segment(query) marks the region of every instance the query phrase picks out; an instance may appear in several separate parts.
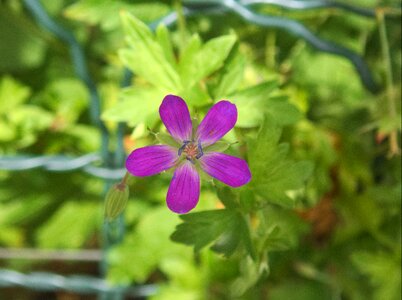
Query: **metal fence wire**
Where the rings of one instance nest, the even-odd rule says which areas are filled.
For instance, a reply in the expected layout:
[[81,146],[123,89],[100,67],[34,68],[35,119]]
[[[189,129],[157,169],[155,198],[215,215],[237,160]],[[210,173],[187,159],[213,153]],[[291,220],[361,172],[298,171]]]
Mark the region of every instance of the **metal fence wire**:
[[[97,87],[88,70],[83,50],[72,32],[62,27],[49,16],[38,0],[23,0],[24,6],[42,28],[52,33],[69,47],[72,62],[74,66],[76,75],[86,86],[90,95],[89,111],[92,123],[101,131],[101,148],[98,153],[91,153],[76,157],[62,155],[52,156],[32,156],[28,155],[6,156],[0,157],[0,170],[4,170],[16,172],[39,168],[51,172],[67,172],[79,169],[91,175],[105,180],[105,190],[114,181],[121,179],[125,173],[124,164],[125,156],[123,142],[124,124],[119,124],[117,128],[118,145],[114,153],[108,153],[109,133],[100,117],[101,111],[100,99]],[[374,93],[379,90],[367,65],[361,56],[349,49],[330,41],[325,40],[319,37],[299,22],[283,17],[273,16],[257,13],[254,7],[264,5],[271,5],[290,10],[333,9],[339,9],[368,18],[375,18],[375,10],[371,9],[356,7],[349,4],[322,0],[183,0],[183,12],[186,17],[201,15],[224,14],[233,14],[247,22],[266,28],[273,28],[285,31],[296,37],[304,40],[319,51],[343,57],[352,63],[365,88]],[[157,289],[156,285],[128,286],[112,286],[103,279],[89,276],[76,275],[67,277],[47,272],[37,272],[29,274],[25,274],[12,270],[0,269],[0,288],[17,287],[40,291],[66,291],[84,295],[91,294],[98,294],[100,299],[121,299],[125,296],[146,297],[156,293]],[[121,216],[115,224],[104,224],[103,231],[104,242],[102,255],[100,261],[100,266],[103,276],[106,272],[106,259],[105,254],[110,245],[120,242],[124,233],[124,220]],[[149,25],[153,29],[160,23],[170,26],[175,24],[178,17],[176,12],[172,11],[167,15]],[[121,86],[127,86],[131,80],[131,74],[127,69]]]

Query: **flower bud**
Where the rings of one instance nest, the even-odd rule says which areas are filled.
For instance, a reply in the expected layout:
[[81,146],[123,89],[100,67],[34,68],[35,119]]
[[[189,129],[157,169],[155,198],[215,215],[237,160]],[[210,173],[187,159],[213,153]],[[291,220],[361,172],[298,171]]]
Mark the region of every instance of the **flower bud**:
[[108,192],[106,196],[105,205],[105,218],[109,221],[113,221],[125,208],[128,200],[129,194],[129,189],[127,184],[123,183],[117,183],[119,184],[114,184]]

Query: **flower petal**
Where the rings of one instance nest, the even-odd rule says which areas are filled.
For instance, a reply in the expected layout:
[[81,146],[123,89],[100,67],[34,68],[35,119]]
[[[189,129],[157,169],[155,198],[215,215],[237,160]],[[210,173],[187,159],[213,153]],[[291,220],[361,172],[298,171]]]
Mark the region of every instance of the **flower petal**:
[[224,100],[218,102],[210,109],[205,117],[202,121],[197,130],[197,137],[199,141],[201,141],[202,145],[205,146],[213,144],[221,138],[229,131],[233,128],[237,120],[237,109],[235,105],[228,101]]
[[169,209],[176,213],[182,214],[188,212],[195,207],[198,202],[200,193],[200,178],[198,173],[194,165],[190,161],[186,161],[176,169],[168,190],[167,195],[167,205]]
[[189,111],[187,106],[184,100],[178,96],[172,95],[167,95],[163,100],[161,105],[159,109],[160,116],[168,131],[174,138],[180,142],[187,140],[191,140],[192,130],[192,124]]
[[232,187],[238,187],[243,185],[247,183],[251,180],[251,173],[248,166],[246,161],[242,159],[229,155],[223,153],[215,152],[206,153],[199,159],[202,168],[206,173],[215,178]]
[[154,175],[159,173],[172,167],[175,163],[179,157],[175,148],[165,145],[155,145],[136,149],[129,155],[126,161],[126,168],[132,175],[141,177]]

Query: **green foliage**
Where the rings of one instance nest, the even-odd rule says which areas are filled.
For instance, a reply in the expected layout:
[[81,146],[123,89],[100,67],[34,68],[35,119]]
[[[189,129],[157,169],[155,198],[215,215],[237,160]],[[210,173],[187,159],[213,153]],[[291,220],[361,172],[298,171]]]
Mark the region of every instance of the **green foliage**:
[[0,143],[5,143],[5,146],[12,142],[16,143],[18,148],[29,146],[35,142],[39,133],[49,127],[53,121],[53,117],[51,113],[44,109],[27,103],[30,92],[29,88],[22,85],[11,78],[6,76],[1,79],[0,84],[0,129],[2,129],[0,135]]
[[[364,18],[339,9],[301,11],[283,10],[275,6],[263,5],[250,7],[259,13],[298,20],[322,37],[349,47],[362,55],[376,79],[384,88],[379,94],[373,95],[364,90],[352,65],[343,58],[318,52],[303,41],[285,33],[249,24],[235,14],[179,16],[179,24],[168,28],[161,24],[153,31],[147,26],[173,10],[180,10],[181,1],[156,1],[58,0],[42,1],[53,18],[73,33],[85,50],[86,62],[101,96],[102,118],[111,134],[108,152],[112,155],[120,141],[120,135],[115,134],[118,122],[128,123],[123,134],[126,155],[133,149],[158,142],[177,146],[177,142],[163,131],[158,114],[159,104],[167,93],[177,94],[185,99],[197,124],[215,101],[226,99],[236,104],[238,111],[237,126],[220,142],[203,150],[223,152],[246,159],[251,169],[252,179],[248,185],[235,189],[202,177],[202,189],[199,203],[193,213],[178,217],[167,210],[164,201],[171,176],[170,172],[149,178],[130,178],[130,197],[123,212],[125,196],[109,203],[108,216],[122,215],[114,221],[102,224],[104,182],[81,171],[65,172],[49,172],[43,169],[15,172],[0,171],[0,246],[8,248],[101,248],[103,243],[100,232],[104,226],[115,230],[123,219],[126,232],[120,243],[111,247],[107,255],[107,279],[115,285],[156,283],[159,291],[150,299],[272,299],[276,300],[291,299],[400,299],[401,234],[400,223],[401,171],[400,156],[389,149],[400,147],[400,23],[398,18]],[[89,111],[91,98],[84,83],[77,78],[65,43],[38,25],[20,1],[6,0],[0,11],[0,155],[83,154],[100,151],[100,130],[91,124]],[[359,1],[353,5],[378,6],[377,13],[400,14],[396,1]],[[29,271],[34,263],[4,260],[4,264]],[[80,265],[59,263],[58,267],[79,271]],[[129,69],[134,75],[127,87],[123,68]],[[385,28],[385,37],[379,38],[378,28]],[[41,269],[54,267],[43,262]]]
[[202,46],[198,48],[194,51],[194,48],[190,47],[191,51],[187,50],[185,53],[185,58],[180,65],[181,76],[183,80],[183,85],[187,87],[192,87],[202,79],[213,73],[222,67],[225,60],[228,56],[236,40],[235,36],[230,35],[226,36],[218,37],[209,41]]
[[207,92],[201,83],[204,79],[223,67],[224,62],[227,58],[236,41],[235,37],[231,35],[215,38],[202,45],[198,36],[194,35],[187,44],[177,62],[175,56],[168,30],[162,25],[157,28],[155,36],[144,23],[127,13],[123,13],[122,18],[128,47],[119,51],[122,62],[133,72],[152,86],[147,86],[143,88],[136,87],[126,89],[121,95],[122,101],[102,114],[105,120],[126,121],[133,125],[144,123],[151,126],[156,121],[155,113],[163,96],[167,94],[178,94],[187,100],[190,105],[201,106],[211,101]]
[[290,196],[290,192],[300,189],[305,181],[310,175],[312,170],[312,166],[310,162],[302,161],[296,162],[286,158],[290,147],[286,144],[277,145],[280,137],[280,129],[267,117],[264,122],[256,139],[249,142],[249,162],[253,178],[251,185],[259,195],[270,202],[283,206],[292,206],[295,200]]
[[111,2],[107,0],[80,0],[71,5],[64,11],[66,16],[72,19],[84,22],[93,25],[100,25],[101,28],[107,31],[115,30],[120,26],[119,13],[124,10],[133,14],[140,19],[146,22],[152,21],[165,15],[169,10],[168,6],[160,2],[140,3],[133,3],[129,4],[124,1],[115,1]]
[[184,222],[177,227],[175,232],[171,236],[172,240],[178,242],[194,246],[194,251],[198,252],[204,247],[208,245],[213,244],[211,248],[214,252],[221,253],[227,257],[233,254],[241,241],[250,254],[254,255],[249,235],[249,230],[246,222],[241,214],[235,210],[226,209],[224,210],[218,210],[198,212],[180,216]]
[[169,236],[177,222],[177,218],[166,210],[163,206],[151,211],[143,216],[137,226],[136,230],[127,235],[123,243],[112,250],[109,257],[109,261],[111,266],[108,277],[111,281],[117,283],[130,283],[133,279],[140,282],[144,282],[156,267],[164,261],[168,261],[189,254],[181,247],[170,242]]
[[31,34],[33,25],[24,15],[18,14],[10,9],[5,5],[0,6],[0,28],[3,28],[0,32],[0,40],[5,41],[0,44],[0,66],[1,74],[9,72],[20,72],[24,70],[37,68],[44,63],[46,48],[46,42],[36,34]]
[[358,252],[353,254],[352,258],[353,262],[358,268],[361,273],[367,276],[374,287],[373,300],[387,299],[400,299],[401,260],[400,251],[395,255],[390,255],[387,253],[376,253]]
[[237,126],[246,128],[255,127],[262,123],[265,115],[269,113],[279,125],[286,125],[293,124],[301,118],[300,113],[294,105],[288,102],[286,96],[272,96],[272,92],[276,90],[278,86],[277,82],[272,81],[270,82],[266,82],[240,91],[230,96],[230,98],[233,98],[239,112],[239,117]]
[[176,91],[181,89],[181,85],[179,75],[171,64],[167,59],[162,47],[157,41],[150,29],[146,25],[135,18],[125,13],[122,16],[123,25],[126,33],[126,39],[129,49],[124,49],[120,51],[120,56],[124,64],[128,66],[131,70],[153,85],[163,88],[167,91]]
[[39,229],[37,235],[37,239],[39,247],[48,248],[77,248],[81,247],[99,224],[100,216],[99,205],[96,203],[81,203],[72,202],[63,204],[63,207],[54,214],[52,218]]

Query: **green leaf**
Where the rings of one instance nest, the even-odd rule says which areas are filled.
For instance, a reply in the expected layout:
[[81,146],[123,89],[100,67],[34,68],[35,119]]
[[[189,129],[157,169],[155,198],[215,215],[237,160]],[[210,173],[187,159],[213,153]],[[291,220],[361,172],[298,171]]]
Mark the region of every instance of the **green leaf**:
[[[368,232],[374,235],[383,235],[380,232],[380,227],[384,222],[386,202],[382,202],[380,203],[376,202],[376,196],[374,190],[369,190],[365,193],[357,196],[340,198],[338,209],[342,216],[343,224],[342,228],[336,232],[337,234],[335,239],[337,243],[346,242],[352,238],[357,236],[363,232]],[[390,196],[390,194],[385,193],[381,196]],[[391,192],[389,187],[387,193]],[[400,192],[397,198],[400,199]]]
[[57,78],[59,79],[49,83],[43,93],[38,97],[41,103],[43,103],[57,114],[58,120],[59,122],[69,124],[76,122],[76,121],[87,106],[89,99],[88,91],[84,84],[80,80],[73,78]]
[[126,34],[126,38],[129,48],[123,49],[119,52],[120,57],[125,65],[129,67],[134,73],[142,77],[155,86],[165,89],[165,92],[176,93],[182,89],[181,82],[178,74],[169,61],[164,53],[163,49],[157,41],[148,26],[143,23],[136,18],[126,13],[122,13],[122,20]]
[[136,125],[140,123],[145,123],[149,126],[152,126],[154,122],[158,119],[158,113],[157,115],[158,108],[164,96],[164,92],[153,89],[146,88],[128,87],[130,88],[123,89],[121,93],[121,101],[117,102],[114,106],[107,110],[102,115],[102,119],[112,121],[121,122],[119,121],[129,122],[130,125]]
[[261,238],[264,242],[263,249],[270,251],[280,251],[292,248],[296,248],[299,244],[300,237],[304,234],[307,234],[309,227],[298,215],[289,209],[276,206],[268,206],[262,211],[265,219],[265,224],[260,229],[260,234],[265,238]]
[[289,102],[287,96],[273,96],[275,97],[270,97],[267,103],[264,107],[265,111],[271,114],[275,121],[280,125],[290,125],[296,123],[302,117],[301,113],[296,106]]
[[178,93],[183,99],[185,99],[187,104],[191,106],[195,106],[198,107],[210,104],[212,104],[212,101],[209,96],[208,93],[197,84],[195,86],[191,86],[187,87],[183,90]]
[[6,114],[13,108],[20,104],[25,102],[31,93],[29,88],[23,85],[9,76],[5,76],[1,78],[0,85],[0,114]]
[[281,132],[279,128],[275,125],[273,121],[267,117],[264,122],[256,139],[249,142],[249,151],[248,155],[249,159],[249,164],[253,177],[251,184],[257,193],[266,200],[277,204],[290,207],[294,205],[294,200],[290,197],[288,192],[302,188],[306,179],[309,177],[312,171],[312,163],[305,161],[295,162],[287,158],[288,148],[286,144],[277,145]]
[[38,133],[50,127],[55,117],[49,112],[45,110],[38,106],[31,105],[25,104],[27,105],[20,105],[8,112],[7,116],[8,120],[8,125],[14,128],[18,134],[18,138],[15,144],[19,147],[26,147],[32,144],[36,141]]
[[144,22],[148,22],[153,21],[165,15],[169,12],[169,6],[159,2],[137,3],[127,3],[123,1],[116,0],[112,1],[106,0],[81,0],[75,2],[64,10],[64,15],[71,19],[81,21],[93,25],[100,25],[102,29],[109,31],[113,30],[119,27],[120,24],[119,19],[119,13],[122,11],[128,11]]
[[273,251],[283,251],[289,249],[291,246],[290,242],[286,235],[284,235],[280,228],[276,225],[273,226],[273,227],[269,229],[269,231],[266,242],[264,246],[266,250]]
[[191,65],[195,59],[195,56],[198,52],[201,47],[202,43],[200,38],[198,34],[194,34],[185,46],[180,56],[179,67],[179,72],[181,77],[184,78],[187,71],[187,74]]
[[147,213],[143,215],[135,229],[127,234],[123,242],[112,249],[108,257],[110,266],[108,277],[109,280],[115,283],[129,283],[133,281],[144,282],[148,277],[162,262],[179,257],[190,257],[190,253],[183,246],[170,242],[169,236],[178,222],[178,217],[164,207],[158,207],[151,210]]
[[299,280],[292,279],[281,282],[279,285],[274,286],[270,291],[268,295],[269,299],[276,300],[290,299],[295,300],[315,300],[332,299],[333,295],[331,294],[331,290],[324,284],[316,281],[308,280]]
[[250,212],[254,209],[255,211],[255,197],[254,193],[251,189],[247,187],[248,188],[241,188],[239,198],[240,206],[244,212]]
[[17,136],[16,128],[14,126],[10,126],[10,124],[1,120],[0,121],[0,142],[8,142],[14,140]]
[[82,246],[89,237],[90,235],[94,233],[99,223],[100,218],[100,207],[97,203],[85,202],[82,201],[78,202],[67,202],[38,230],[36,238],[39,245],[45,248],[78,248]]
[[278,83],[274,80],[269,82],[265,82],[238,92],[229,96],[230,100],[237,106],[239,117],[236,126],[248,128],[260,125],[266,114],[270,113],[275,121],[280,125],[288,125],[294,123],[300,119],[301,115],[300,111],[292,104],[288,101],[286,96],[271,96],[272,92],[278,87]]
[[236,126],[241,127],[254,127],[260,125],[266,113],[265,111],[265,107],[269,98],[270,94],[277,88],[278,84],[276,81],[272,81],[268,82],[265,82],[238,92],[230,96],[230,100],[237,106],[238,114],[238,118]]
[[400,249],[399,251],[398,257],[388,253],[379,253],[359,252],[352,254],[352,260],[355,265],[360,271],[363,274],[369,277],[371,283],[374,288],[373,299],[376,300],[384,300],[382,299],[396,300],[400,299],[401,279],[401,268]]
[[198,47],[197,38],[195,38],[191,41],[189,46],[184,51],[184,58],[180,65],[181,77],[185,86],[193,86],[193,85],[222,67],[236,41],[236,37],[233,35],[228,35],[215,38],[209,41],[197,51],[193,51]]
[[268,265],[266,259],[266,257],[260,261],[256,262],[249,257],[246,256],[241,258],[239,266],[240,275],[235,279],[231,285],[230,290],[230,299],[236,299],[241,298],[245,292],[254,286],[258,281],[268,270]]
[[226,186],[218,186],[217,189],[217,195],[226,208],[230,209],[234,209],[238,208],[237,197],[237,196],[233,191],[233,190]]
[[236,50],[235,54],[229,56],[228,60],[222,69],[219,80],[218,79],[219,84],[214,90],[214,99],[217,100],[223,99],[227,99],[229,95],[235,92],[238,88],[243,78],[244,68],[245,70],[246,61],[245,57]]
[[243,242],[250,253],[254,253],[251,245],[248,228],[241,214],[233,210],[225,209],[223,210],[213,210],[187,214],[179,217],[185,222],[176,227],[175,232],[171,235],[171,239],[176,242],[194,246],[194,251],[198,252],[203,248],[213,243],[211,249],[228,257],[234,253],[240,243]]
[[158,42],[162,48],[166,58],[173,67],[177,66],[176,65],[176,62],[169,32],[165,25],[161,23],[157,28],[156,31],[156,37]]

